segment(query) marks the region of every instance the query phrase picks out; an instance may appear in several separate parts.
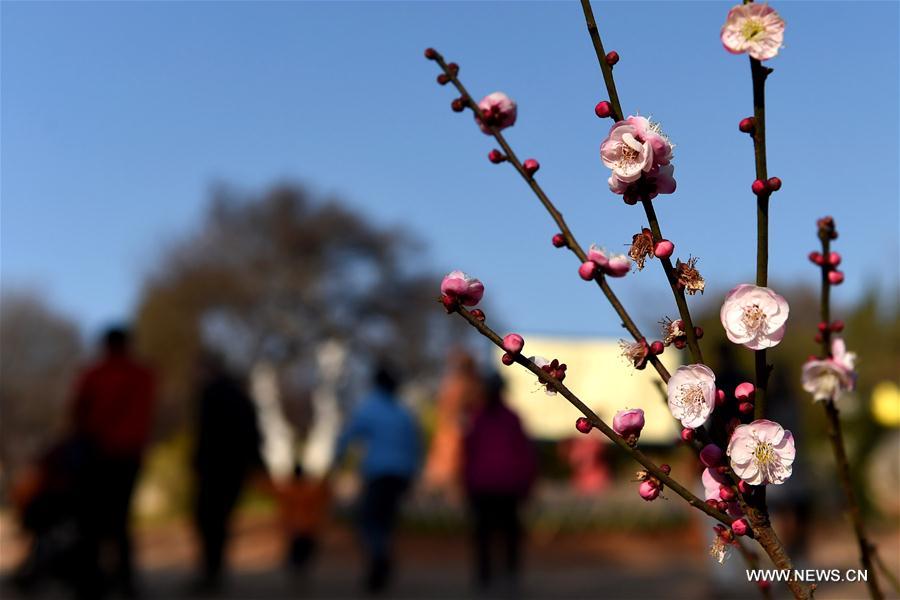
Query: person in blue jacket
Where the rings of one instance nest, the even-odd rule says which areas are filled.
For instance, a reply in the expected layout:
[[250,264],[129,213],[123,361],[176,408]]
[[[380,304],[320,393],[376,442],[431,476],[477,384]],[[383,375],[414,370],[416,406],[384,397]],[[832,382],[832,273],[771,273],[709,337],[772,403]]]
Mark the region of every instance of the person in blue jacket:
[[392,570],[390,544],[399,506],[419,467],[422,449],[418,424],[409,410],[403,406],[396,394],[398,383],[394,375],[383,366],[375,371],[373,390],[363,400],[351,415],[338,439],[336,453],[336,463],[343,459],[349,447],[357,445],[362,447],[361,473],[364,481],[364,489],[359,507],[358,522],[362,542],[368,556],[368,570],[365,584],[368,592],[375,593],[383,591],[389,582]]

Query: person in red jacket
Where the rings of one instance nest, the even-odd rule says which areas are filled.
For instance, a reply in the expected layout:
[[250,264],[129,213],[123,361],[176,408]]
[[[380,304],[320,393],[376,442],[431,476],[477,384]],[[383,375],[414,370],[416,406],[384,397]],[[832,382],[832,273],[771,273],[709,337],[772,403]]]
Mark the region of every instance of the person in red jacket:
[[[102,357],[82,373],[75,386],[71,405],[71,425],[74,436],[84,448],[86,458],[78,478],[76,507],[81,545],[76,585],[79,597],[101,598],[114,585],[127,595],[135,593],[128,521],[131,498],[152,425],[155,400],[155,381],[152,372],[132,357],[129,332],[121,328],[112,328],[103,336]],[[100,560],[108,546],[114,547],[115,565],[111,572],[105,572]]]

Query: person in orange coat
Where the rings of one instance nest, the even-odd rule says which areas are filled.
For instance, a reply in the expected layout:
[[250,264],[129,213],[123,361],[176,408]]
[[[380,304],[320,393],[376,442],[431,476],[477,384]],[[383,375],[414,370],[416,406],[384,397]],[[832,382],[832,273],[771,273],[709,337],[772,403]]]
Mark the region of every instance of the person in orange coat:
[[[128,519],[131,499],[144,451],[152,426],[155,402],[155,380],[151,371],[132,356],[129,332],[121,328],[112,328],[104,335],[102,357],[82,373],[75,386],[71,409],[71,424],[73,435],[84,447],[86,458],[82,472],[78,474],[77,509],[80,539],[79,565],[76,585],[79,596],[89,598],[102,597],[113,584],[126,594],[135,593]],[[116,565],[113,573],[106,573],[101,569],[100,558],[104,548],[109,545],[115,546]]]
[[330,498],[328,483],[326,479],[318,479],[304,475],[302,467],[298,464],[295,468],[294,477],[286,483],[277,487],[281,523],[287,535],[289,543],[287,561],[289,566],[299,572],[305,568],[313,558],[317,550],[319,533],[327,514]]
[[448,356],[448,370],[440,386],[437,403],[436,428],[431,442],[424,472],[424,480],[427,488],[443,493],[452,498],[460,497],[464,424],[470,412],[483,402],[483,384],[474,359],[465,350],[455,349]]

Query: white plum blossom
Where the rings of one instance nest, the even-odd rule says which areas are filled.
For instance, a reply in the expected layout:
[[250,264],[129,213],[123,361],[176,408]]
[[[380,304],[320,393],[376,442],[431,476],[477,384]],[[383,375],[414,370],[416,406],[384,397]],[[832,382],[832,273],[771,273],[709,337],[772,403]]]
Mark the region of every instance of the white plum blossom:
[[720,318],[729,340],[737,344],[741,344],[753,351],[776,346],[784,336],[786,323],[789,313],[789,306],[785,299],[767,287],[761,287],[750,284],[739,284],[727,294],[720,311]]
[[669,380],[667,386],[668,406],[673,416],[681,422],[684,427],[695,428],[703,424],[712,412],[715,404],[716,391],[715,382],[715,375],[709,367],[701,364],[694,364],[679,367]]
[[802,371],[802,380],[803,388],[812,394],[815,401],[836,400],[842,392],[851,391],[855,388],[856,373],[855,368],[856,354],[847,350],[843,339],[835,338],[832,342],[830,358],[822,359],[811,359],[804,364]]
[[748,424],[743,424],[736,427],[729,442],[727,451],[732,469],[743,480],[752,485],[772,484],[777,485],[784,483],[792,474],[792,466],[796,453],[793,435],[777,423],[763,418]]

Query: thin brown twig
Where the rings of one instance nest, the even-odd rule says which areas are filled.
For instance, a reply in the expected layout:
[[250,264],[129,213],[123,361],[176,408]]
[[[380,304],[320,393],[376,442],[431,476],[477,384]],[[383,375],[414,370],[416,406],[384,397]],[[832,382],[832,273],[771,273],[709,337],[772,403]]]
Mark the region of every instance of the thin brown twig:
[[[553,219],[566,241],[566,246],[582,263],[588,260],[587,254],[579,244],[560,211],[556,207],[544,191],[534,176],[528,174],[518,157],[501,132],[494,125],[487,124],[491,134],[503,150],[507,161],[512,165],[529,186]],[[598,271],[595,281],[621,320],[621,324],[637,342],[645,338],[606,280],[605,276]],[[459,79],[455,71],[451,70],[441,54],[436,52],[434,59],[457,90],[465,105],[481,118],[482,114],[477,104]],[[671,376],[657,355],[649,355],[648,360],[663,380],[667,382]]]
[[[884,597],[879,585],[873,559],[876,554],[876,549],[867,536],[861,510],[854,489],[841,426],[839,411],[833,399],[826,399],[823,404],[827,419],[827,432],[835,458],[839,478],[859,550],[860,562],[868,574],[866,581],[870,597],[874,600],[879,600]],[[830,246],[832,227],[820,226],[818,236],[821,242],[823,260],[821,268],[820,322],[827,325],[822,333],[822,350],[824,358],[832,358],[831,347],[830,282],[828,278]]]

